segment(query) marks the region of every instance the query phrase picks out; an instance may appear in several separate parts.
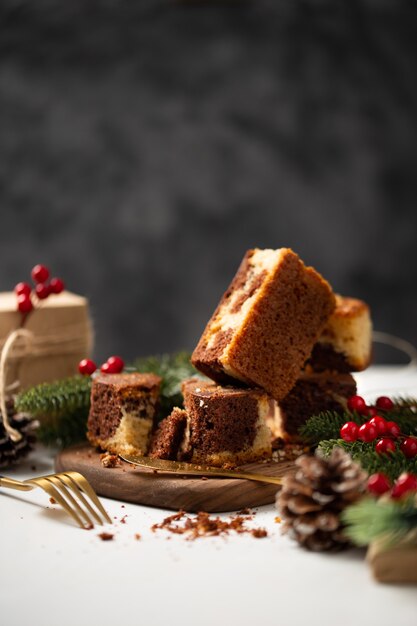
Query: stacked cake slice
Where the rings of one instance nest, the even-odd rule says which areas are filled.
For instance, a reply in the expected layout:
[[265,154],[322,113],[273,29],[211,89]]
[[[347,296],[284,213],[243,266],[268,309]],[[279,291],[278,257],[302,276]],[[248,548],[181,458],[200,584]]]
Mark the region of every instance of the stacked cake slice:
[[[369,359],[369,338],[361,337],[359,330],[365,332],[366,323],[358,323],[359,312],[369,323],[369,312],[364,304],[334,296],[328,283],[312,268],[306,267],[296,254],[289,249],[269,250],[255,250],[247,251],[236,275],[208,323],[192,356],[194,366],[212,380],[208,382],[193,379],[183,384],[184,410],[177,409],[163,421],[151,440],[150,455],[162,458],[179,459],[215,465],[234,465],[270,457],[272,452],[271,442],[276,436],[295,440],[299,425],[313,413],[328,409],[340,409],[356,389],[355,383],[348,371],[362,368]],[[172,446],[174,430],[176,443]]]

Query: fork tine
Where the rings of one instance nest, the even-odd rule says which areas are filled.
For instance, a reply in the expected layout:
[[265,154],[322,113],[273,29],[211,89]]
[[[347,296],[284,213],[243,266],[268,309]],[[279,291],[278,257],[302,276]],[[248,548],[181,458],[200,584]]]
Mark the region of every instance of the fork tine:
[[97,522],[98,524],[102,525],[103,523],[101,518],[91,505],[88,500],[84,497],[83,493],[73,478],[63,473],[61,473],[56,475],[66,486],[71,493],[71,490],[87,509]]
[[45,491],[64,508],[67,513],[74,519],[81,528],[84,528],[84,524],[78,515],[76,511],[71,508],[66,501],[61,495],[59,491],[54,487],[54,485],[44,478],[42,477],[29,481],[39,486]]
[[93,489],[87,480],[79,472],[70,471],[65,473],[65,475],[72,479],[76,483],[77,487],[81,489],[85,494],[89,496],[90,500],[92,501],[108,523],[112,524],[112,521],[108,514],[101,503]]
[[80,517],[84,518],[87,525],[94,525],[92,520],[87,513],[78,503],[71,492],[72,488],[72,484],[68,489],[60,474],[55,475],[51,475],[47,477],[47,480],[59,490],[63,496],[69,501],[72,506],[77,512]]

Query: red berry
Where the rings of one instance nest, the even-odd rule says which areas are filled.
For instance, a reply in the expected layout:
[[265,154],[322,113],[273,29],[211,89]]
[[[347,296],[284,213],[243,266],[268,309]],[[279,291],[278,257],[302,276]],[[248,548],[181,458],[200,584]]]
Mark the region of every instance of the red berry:
[[361,396],[355,395],[349,398],[347,402],[348,409],[353,412],[354,411],[355,411],[360,414],[366,413],[367,409],[367,406],[365,401]]
[[359,427],[358,436],[361,440],[368,443],[372,441],[377,437],[378,433],[376,428],[368,422],[364,423],[366,424],[363,424]]
[[378,454],[387,454],[396,450],[396,448],[395,444],[392,439],[385,437],[383,438],[382,438],[376,443],[375,450]]
[[35,288],[35,292],[38,298],[41,299],[46,299],[50,294],[50,286],[44,283],[38,283]]
[[24,282],[20,282],[15,286],[14,290],[17,296],[18,295],[25,295],[29,296],[31,293],[31,287],[28,283]]
[[372,417],[378,414],[378,412],[376,408],[371,406],[367,408],[366,412],[363,413],[368,417]]
[[61,293],[64,290],[65,286],[64,282],[59,278],[52,278],[50,282],[50,289],[52,293],[57,294]]
[[348,421],[341,427],[340,431],[340,435],[343,440],[347,442],[353,442],[357,440],[358,436],[359,427],[356,423],[352,421]]
[[368,491],[375,495],[381,495],[385,493],[390,490],[391,486],[390,481],[386,474],[381,472],[379,473],[375,473],[370,476],[368,480],[367,485]]
[[45,266],[40,264],[36,264],[33,268],[31,272],[31,275],[34,282],[39,283],[45,283],[49,277],[49,269]]
[[417,438],[415,437],[406,437],[400,446],[400,449],[404,454],[407,458],[413,458],[417,456]]
[[389,411],[393,409],[394,405],[393,401],[388,397],[386,396],[381,396],[377,398],[376,402],[376,406],[377,408],[385,411]]
[[20,312],[25,314],[31,312],[33,308],[33,305],[29,295],[23,294],[22,294],[17,297],[17,307]]
[[409,492],[417,491],[417,476],[411,473],[403,472],[399,477],[395,483],[391,493],[391,497],[395,499],[400,498]]
[[378,415],[376,415],[370,419],[369,422],[371,424],[376,428],[378,435],[380,435],[385,434],[386,430],[386,420],[382,417]]
[[78,366],[79,372],[83,375],[90,375],[94,373],[96,371],[97,367],[95,363],[90,359],[84,359],[82,360],[81,360]]
[[391,436],[395,438],[399,437],[401,433],[401,430],[397,423],[393,421],[390,421],[386,422],[386,434]]
[[112,356],[107,359],[107,362],[111,368],[116,372],[114,373],[118,373],[122,371],[124,367],[124,362],[122,358],[118,356]]
[[119,373],[123,370],[124,366],[124,362],[121,358],[116,356],[111,356],[101,367],[101,372],[114,374],[115,373]]

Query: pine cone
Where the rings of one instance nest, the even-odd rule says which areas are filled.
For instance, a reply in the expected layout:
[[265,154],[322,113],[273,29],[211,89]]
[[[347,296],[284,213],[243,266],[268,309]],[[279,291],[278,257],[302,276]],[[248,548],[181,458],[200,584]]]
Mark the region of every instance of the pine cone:
[[282,488],[277,495],[276,506],[284,521],[283,530],[307,549],[315,551],[338,550],[349,547],[349,541],[344,535],[340,514],[346,506],[359,499],[365,490],[367,475],[357,463],[353,462],[349,454],[340,448],[335,448],[327,459],[312,455],[303,455],[296,460],[297,472],[284,478]]
[[32,449],[35,441],[34,430],[36,423],[28,417],[22,414],[19,415],[14,412],[14,405],[12,401],[7,401],[7,407],[8,415],[11,426],[17,430],[22,434],[22,439],[17,442],[13,442],[4,428],[3,423],[0,416],[0,467],[7,467],[18,462],[29,453]]

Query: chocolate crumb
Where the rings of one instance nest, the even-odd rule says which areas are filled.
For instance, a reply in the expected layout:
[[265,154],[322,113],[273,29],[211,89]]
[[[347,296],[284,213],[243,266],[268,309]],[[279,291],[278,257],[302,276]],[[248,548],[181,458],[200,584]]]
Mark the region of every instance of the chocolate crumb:
[[98,537],[103,541],[108,541],[113,540],[114,536],[112,533],[103,532],[98,535]]
[[120,458],[116,455],[107,452],[100,455],[100,459],[103,467],[108,468],[113,468],[121,466]]
[[233,532],[239,534],[250,534],[256,538],[267,537],[267,531],[261,528],[251,529],[246,526],[246,522],[252,519],[253,515],[243,516],[238,514],[232,517],[229,521],[223,520],[218,517],[211,518],[207,512],[199,512],[193,518],[181,510],[179,512],[166,518],[160,524],[154,524],[151,528],[152,532],[159,530],[166,530],[173,534],[186,535],[186,540],[191,541],[201,537],[214,536],[226,536]]
[[52,505],[55,505],[56,504],[56,500],[52,497],[51,498],[50,496],[49,501]]
[[140,533],[135,533],[134,537],[136,541],[137,540],[141,540],[141,538],[142,538]]
[[126,524],[126,521],[127,515],[125,515],[120,519],[120,523],[125,524]]

